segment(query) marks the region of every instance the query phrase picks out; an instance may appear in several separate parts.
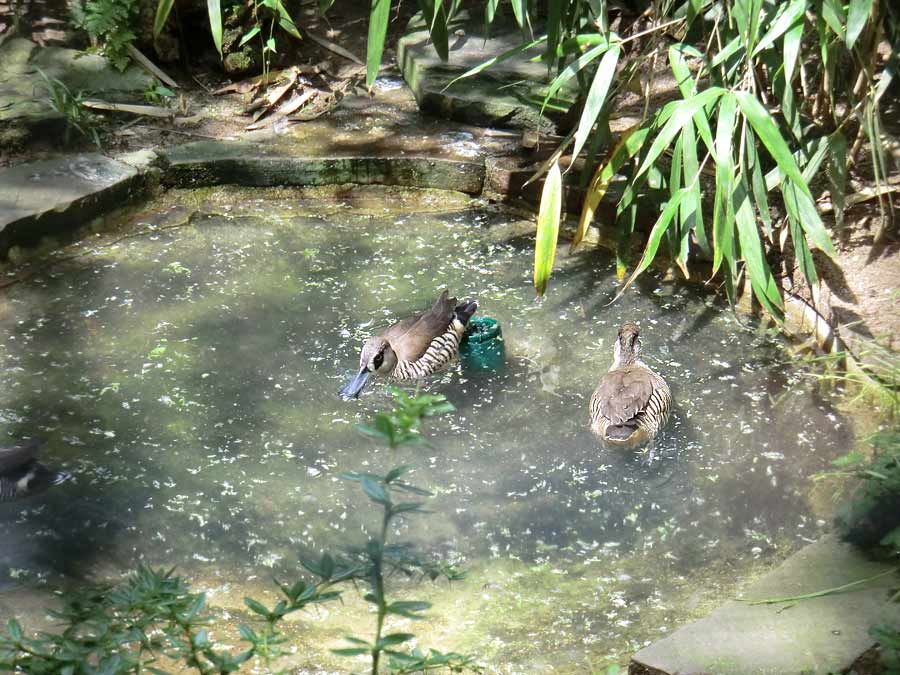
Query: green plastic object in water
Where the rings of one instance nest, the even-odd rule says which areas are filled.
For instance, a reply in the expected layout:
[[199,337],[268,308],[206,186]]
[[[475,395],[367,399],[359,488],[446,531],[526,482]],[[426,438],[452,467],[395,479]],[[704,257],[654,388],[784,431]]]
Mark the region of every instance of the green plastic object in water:
[[505,362],[505,349],[504,342],[500,327],[496,320],[486,317],[476,317],[470,319],[467,325],[466,338],[460,348],[460,355],[464,362],[466,367],[477,370],[491,371],[501,369]]

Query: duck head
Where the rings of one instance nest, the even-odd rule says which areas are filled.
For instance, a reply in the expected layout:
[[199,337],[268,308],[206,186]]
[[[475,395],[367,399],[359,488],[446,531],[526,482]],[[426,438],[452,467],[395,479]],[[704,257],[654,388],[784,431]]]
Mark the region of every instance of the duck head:
[[13,489],[9,499],[20,499],[40,494],[52,487],[60,484],[70,479],[72,474],[51,469],[38,462],[33,461],[0,477],[10,485]]
[[366,340],[363,346],[360,358],[360,368],[358,373],[340,392],[343,399],[347,400],[359,397],[371,374],[389,375],[397,365],[398,359],[390,345],[383,337],[375,336]]
[[619,329],[614,348],[614,359],[613,368],[617,368],[631,364],[638,359],[641,351],[641,344],[639,336],[639,327],[635,324],[631,322],[627,322]]

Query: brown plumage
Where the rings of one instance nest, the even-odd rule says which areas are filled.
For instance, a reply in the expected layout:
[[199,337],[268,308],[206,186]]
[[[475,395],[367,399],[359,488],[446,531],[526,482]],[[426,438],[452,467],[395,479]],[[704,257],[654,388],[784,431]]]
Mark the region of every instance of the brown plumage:
[[619,331],[614,349],[614,361],[608,372],[603,375],[590,401],[590,418],[591,428],[608,446],[636,447],[652,440],[667,421],[671,404],[671,395],[666,381],[639,359],[641,348],[638,326],[630,322],[624,324]]
[[465,332],[465,326],[477,308],[477,304],[473,299],[460,303],[445,290],[428,311],[416,314],[393,325],[383,332],[366,340],[361,351],[359,372],[341,391],[342,397],[346,399],[358,397],[371,374],[386,375],[398,380],[412,380],[430,375],[443,369],[458,353],[460,341]]

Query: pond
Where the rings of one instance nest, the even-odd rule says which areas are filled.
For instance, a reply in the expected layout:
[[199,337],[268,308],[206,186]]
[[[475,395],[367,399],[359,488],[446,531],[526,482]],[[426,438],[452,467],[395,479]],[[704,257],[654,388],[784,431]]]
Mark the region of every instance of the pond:
[[[172,191],[135,213],[121,214],[118,229],[64,249],[45,267],[0,295],[0,415],[4,440],[38,434],[47,438],[46,459],[75,473],[75,480],[31,501],[0,505],[0,595],[77,580],[114,578],[140,561],[177,568],[239,623],[243,596],[271,597],[271,580],[298,574],[298,556],[360,543],[379,519],[357,486],[337,477],[348,470],[383,472],[402,463],[414,466],[412,481],[433,491],[429,514],[404,520],[391,537],[409,540],[468,569],[467,579],[453,584],[394,580],[393,594],[435,603],[427,621],[390,626],[418,633],[420,645],[478,653],[495,673],[592,672],[708,610],[824,530],[828,515],[816,505],[810,477],[849,448],[853,429],[807,378],[806,367],[772,331],[740,319],[697,287],[648,274],[618,301],[614,259],[601,250],[569,255],[563,243],[548,297],[538,305],[531,286],[533,223],[502,209],[458,195],[370,188],[342,191],[228,189]],[[506,340],[506,367],[486,374],[457,366],[427,383],[427,391],[445,393],[457,412],[426,422],[432,447],[382,449],[354,428],[391,404],[383,382],[377,380],[358,401],[342,402],[337,391],[356,368],[361,339],[390,322],[428,306],[443,289],[479,300],[479,314],[499,320]],[[604,451],[587,429],[587,402],[601,374],[609,367],[616,330],[625,319],[640,322],[646,361],[668,379],[677,405],[653,455]],[[300,617],[292,624],[296,666],[304,672],[349,672],[354,663],[329,653],[346,635],[371,633],[370,611],[351,589],[346,601]]]

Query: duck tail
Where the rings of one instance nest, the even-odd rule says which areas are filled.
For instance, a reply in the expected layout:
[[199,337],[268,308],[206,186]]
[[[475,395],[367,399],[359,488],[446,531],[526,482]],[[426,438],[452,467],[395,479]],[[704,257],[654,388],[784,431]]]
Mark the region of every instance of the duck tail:
[[627,441],[635,432],[638,427],[626,424],[608,426],[605,435],[608,440],[615,442]]
[[471,299],[457,305],[455,309],[455,318],[465,326],[476,311],[478,306],[477,301]]

